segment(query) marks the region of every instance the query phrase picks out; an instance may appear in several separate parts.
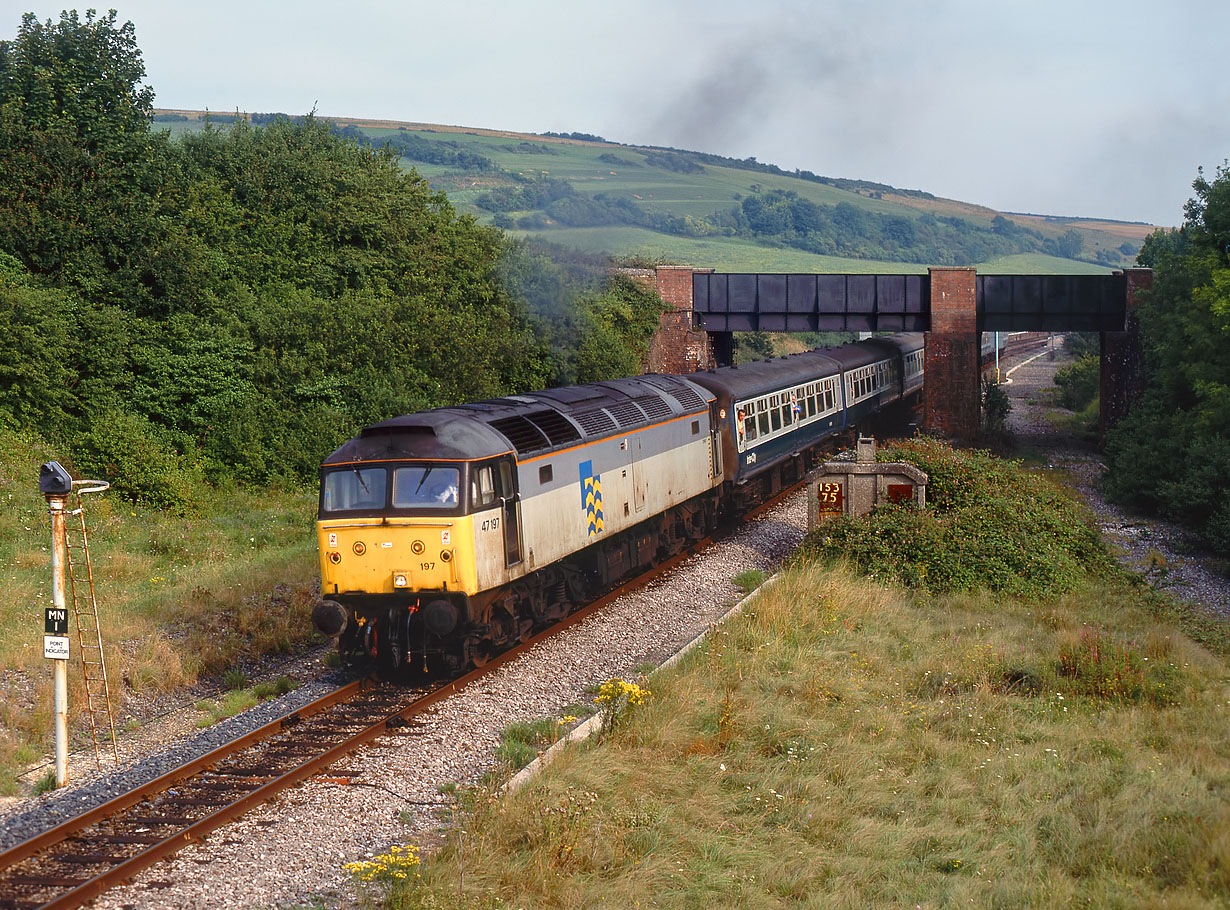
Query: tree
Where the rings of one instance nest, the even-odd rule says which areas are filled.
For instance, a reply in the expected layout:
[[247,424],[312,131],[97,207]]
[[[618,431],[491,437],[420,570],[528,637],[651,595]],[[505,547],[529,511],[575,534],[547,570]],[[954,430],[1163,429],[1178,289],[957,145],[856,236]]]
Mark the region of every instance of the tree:
[[1057,246],[1058,252],[1061,257],[1074,259],[1078,257],[1083,250],[1084,242],[1084,238],[1082,234],[1074,229],[1069,229],[1060,236],[1057,240]]
[[1175,231],[1157,231],[1146,240],[1137,261],[1155,270],[1155,285],[1139,312],[1150,380],[1142,404],[1118,425],[1109,438],[1107,490],[1115,499],[1155,510],[1196,530],[1221,553],[1230,553],[1230,395],[1230,359],[1225,353],[1230,344],[1230,168],[1223,164],[1210,182],[1201,170],[1193,184],[1196,194],[1186,205],[1184,226]]
[[100,19],[89,9],[83,22],[75,11],[62,12],[59,24],[40,23],[33,13],[24,14],[16,41],[0,41],[0,106],[31,130],[52,130],[59,126],[69,126],[85,149],[93,152],[110,147],[119,137],[145,134],[152,117],[153,89],[140,85],[146,73],[131,21],[118,26],[114,9]]

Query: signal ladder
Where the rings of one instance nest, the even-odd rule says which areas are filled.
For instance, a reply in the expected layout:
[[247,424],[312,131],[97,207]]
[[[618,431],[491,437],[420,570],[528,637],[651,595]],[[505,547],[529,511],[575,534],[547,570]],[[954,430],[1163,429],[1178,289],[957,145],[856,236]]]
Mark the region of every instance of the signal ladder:
[[97,768],[102,769],[101,749],[108,740],[114,763],[119,766],[118,749],[107,678],[83,505],[81,494],[105,491],[110,485],[100,481],[73,481],[74,508],[65,514],[79,516],[79,537],[70,522],[65,522],[66,565],[71,598],[76,620],[90,723]]

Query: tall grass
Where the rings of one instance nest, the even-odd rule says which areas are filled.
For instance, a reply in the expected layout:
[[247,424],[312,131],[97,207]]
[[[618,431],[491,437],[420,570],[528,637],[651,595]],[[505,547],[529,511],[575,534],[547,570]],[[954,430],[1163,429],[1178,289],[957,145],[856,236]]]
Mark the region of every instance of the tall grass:
[[[310,608],[315,596],[316,559],[313,529],[314,491],[290,486],[261,491],[203,488],[197,491],[197,507],[186,514],[161,511],[128,502],[111,493],[86,497],[85,508],[111,690],[120,705],[127,694],[168,691],[261,654],[288,652],[303,645],[311,634]],[[13,790],[16,769],[45,751],[51,727],[50,674],[41,653],[42,609],[51,603],[50,530],[46,504],[37,489],[38,463],[63,456],[35,437],[7,431],[0,433],[0,498],[7,506],[0,518],[0,560],[6,583],[0,596],[0,792]],[[70,661],[70,708],[84,705],[84,690],[78,662]]]

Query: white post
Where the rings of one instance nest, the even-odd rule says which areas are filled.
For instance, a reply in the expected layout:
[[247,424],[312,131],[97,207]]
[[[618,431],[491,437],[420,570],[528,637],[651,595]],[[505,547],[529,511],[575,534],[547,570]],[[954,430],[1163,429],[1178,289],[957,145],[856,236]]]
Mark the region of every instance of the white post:
[[[64,511],[68,497],[48,494],[47,499],[51,518],[52,534],[52,595],[53,607],[66,610],[66,520]],[[55,725],[55,759],[57,788],[63,786],[67,781],[68,733],[67,660],[57,659],[53,662]]]
[[1001,381],[1000,368],[1000,341],[999,337],[1000,333],[998,331],[994,333],[995,358],[996,368],[996,382],[998,385]]

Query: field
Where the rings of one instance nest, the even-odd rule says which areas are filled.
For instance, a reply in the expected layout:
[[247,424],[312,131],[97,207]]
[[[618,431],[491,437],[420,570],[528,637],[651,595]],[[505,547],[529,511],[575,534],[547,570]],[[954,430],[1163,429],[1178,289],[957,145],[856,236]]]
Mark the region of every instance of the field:
[[[354,126],[376,142],[413,134],[433,141],[456,143],[456,148],[489,158],[501,171],[490,173],[470,172],[448,165],[401,161],[446,193],[458,210],[488,222],[494,216],[476,205],[477,198],[498,186],[512,185],[512,176],[566,180],[582,194],[606,193],[635,199],[646,213],[697,218],[731,210],[742,198],[759,191],[785,190],[824,207],[847,203],[865,212],[916,218],[920,213],[957,217],[985,229],[999,213],[976,204],[855,185],[842,188],[795,177],[706,163],[700,173],[684,173],[651,164],[645,156],[655,150],[621,145],[461,127],[338,118],[332,118],[341,126]],[[925,272],[925,265],[808,254],[800,250],[759,244],[747,238],[719,236],[689,237],[634,226],[574,228],[549,223],[530,231],[513,232],[587,252],[660,260],[724,270]],[[1116,259],[1116,267],[1131,263],[1119,250],[1125,242],[1134,250],[1152,227],[1088,219],[1061,219],[1042,216],[1013,216],[1013,220],[1052,239],[1073,228],[1083,234],[1087,256],[1103,249]],[[1105,265],[1032,255],[1022,258],[1017,267],[1052,273],[1105,273]],[[199,112],[181,112],[189,121],[155,123],[177,132],[200,128]],[[513,218],[527,213],[511,212]]]

